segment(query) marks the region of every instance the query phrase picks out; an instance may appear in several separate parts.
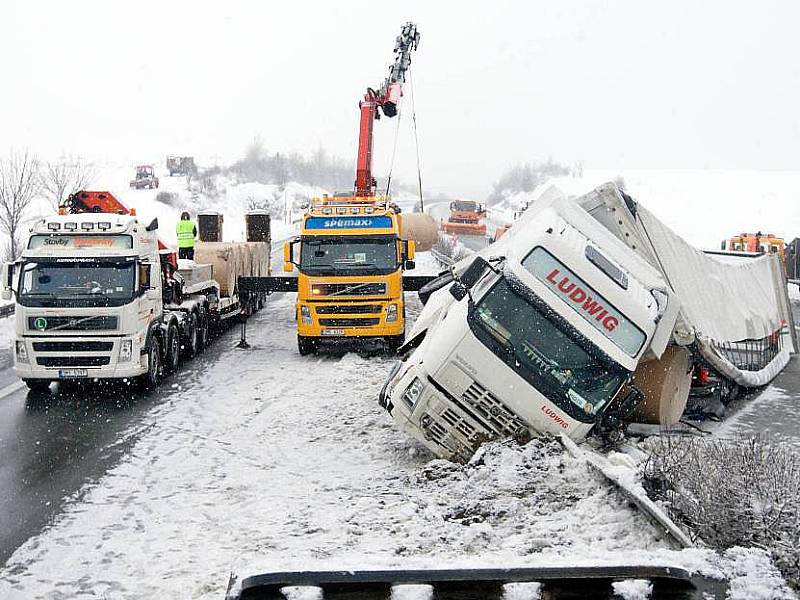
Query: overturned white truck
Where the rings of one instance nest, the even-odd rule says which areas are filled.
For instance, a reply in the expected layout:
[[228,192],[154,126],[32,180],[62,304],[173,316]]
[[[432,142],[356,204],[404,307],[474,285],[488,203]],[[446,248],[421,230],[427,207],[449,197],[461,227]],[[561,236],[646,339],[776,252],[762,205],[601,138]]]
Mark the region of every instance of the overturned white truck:
[[627,422],[675,424],[686,406],[694,365],[701,364],[738,386],[757,387],[766,384],[785,366],[797,346],[782,266],[776,254],[733,262],[707,254],[689,245],[610,182],[576,200],[548,197],[532,204],[501,241],[454,266],[420,292],[426,304],[400,353],[404,359],[396,365],[380,393],[379,401],[401,427],[440,457],[466,461],[483,441],[505,437],[525,438],[542,432],[562,433],[578,441],[593,432],[616,437]]

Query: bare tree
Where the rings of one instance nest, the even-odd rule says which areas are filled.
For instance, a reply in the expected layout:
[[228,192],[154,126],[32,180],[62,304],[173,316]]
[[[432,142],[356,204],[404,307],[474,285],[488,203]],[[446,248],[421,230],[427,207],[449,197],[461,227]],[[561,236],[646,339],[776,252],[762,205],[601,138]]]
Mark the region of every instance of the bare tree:
[[39,165],[37,159],[26,150],[22,153],[11,152],[9,156],[0,160],[0,229],[10,237],[7,248],[7,256],[13,259],[18,255],[18,235],[20,227],[24,220],[28,207],[39,191]]
[[78,157],[69,157],[59,161],[47,162],[42,165],[40,172],[41,190],[55,210],[60,202],[70,195],[89,186],[95,178],[96,173],[93,167]]

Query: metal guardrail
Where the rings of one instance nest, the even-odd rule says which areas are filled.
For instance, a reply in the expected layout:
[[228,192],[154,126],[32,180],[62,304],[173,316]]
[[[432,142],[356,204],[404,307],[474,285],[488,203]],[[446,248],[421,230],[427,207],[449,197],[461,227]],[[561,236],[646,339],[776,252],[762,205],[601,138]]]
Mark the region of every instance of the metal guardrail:
[[15,314],[15,304],[9,304],[4,306],[0,306],[0,319],[3,318],[9,317]]
[[453,265],[455,262],[453,258],[446,255],[438,251],[432,247],[430,251],[434,258],[438,261],[444,266],[448,267]]

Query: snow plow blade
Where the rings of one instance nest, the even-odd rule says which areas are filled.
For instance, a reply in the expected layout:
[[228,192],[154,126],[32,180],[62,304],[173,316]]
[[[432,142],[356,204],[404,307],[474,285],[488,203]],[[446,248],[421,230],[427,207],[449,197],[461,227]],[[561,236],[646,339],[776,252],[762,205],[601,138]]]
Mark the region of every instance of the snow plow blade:
[[297,292],[297,277],[285,276],[269,276],[267,277],[240,277],[238,280],[238,290],[242,292],[265,292],[269,293],[276,292]]
[[448,222],[443,224],[443,229],[445,233],[454,234],[459,234],[481,236],[485,236],[487,230],[485,224],[456,223]]
[[[726,582],[693,577],[683,568],[659,566],[622,566],[449,569],[432,570],[318,571],[268,573],[246,577],[239,582],[234,574],[231,579],[225,600],[274,600],[292,597],[281,592],[281,588],[294,587],[316,588],[316,594],[305,596],[330,600],[338,598],[359,599],[390,599],[393,586],[416,585],[430,586],[427,591],[421,590],[413,598],[466,600],[477,599],[488,600],[515,597],[559,599],[576,598],[615,598],[614,583],[630,580],[643,580],[652,586],[650,599],[702,599],[705,593],[715,597],[725,597]],[[514,584],[528,584],[529,590],[520,596],[515,593]]]

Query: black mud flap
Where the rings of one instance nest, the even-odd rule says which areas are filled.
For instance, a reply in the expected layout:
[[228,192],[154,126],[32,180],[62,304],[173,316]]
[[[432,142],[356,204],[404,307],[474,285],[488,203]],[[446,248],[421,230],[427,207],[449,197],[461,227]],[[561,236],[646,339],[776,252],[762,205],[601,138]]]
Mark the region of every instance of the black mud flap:
[[438,277],[438,275],[403,275],[402,282],[403,280],[403,290],[406,292],[413,292],[418,291],[426,285]]
[[413,597],[441,600],[502,600],[514,592],[503,586],[531,585],[531,598],[561,599],[586,598],[615,598],[614,583],[630,580],[644,580],[651,585],[650,599],[682,599],[725,598],[727,587],[725,582],[691,577],[688,571],[677,567],[649,566],[600,566],[596,567],[560,567],[417,570],[276,572],[247,577],[239,583],[236,576],[232,576],[226,600],[281,600],[288,597],[280,591],[287,587],[310,587],[319,590],[315,597],[329,600],[346,598],[350,600],[390,599],[393,586],[414,585],[429,585],[429,594],[418,594]]
[[297,276],[269,276],[267,277],[239,277],[237,282],[239,290],[245,292],[265,292],[269,293],[278,292],[297,292]]

